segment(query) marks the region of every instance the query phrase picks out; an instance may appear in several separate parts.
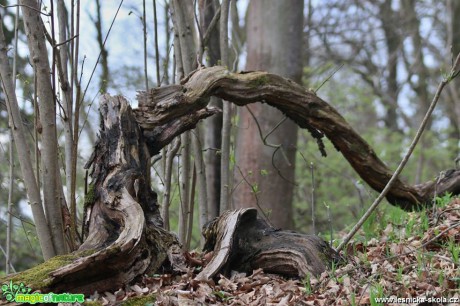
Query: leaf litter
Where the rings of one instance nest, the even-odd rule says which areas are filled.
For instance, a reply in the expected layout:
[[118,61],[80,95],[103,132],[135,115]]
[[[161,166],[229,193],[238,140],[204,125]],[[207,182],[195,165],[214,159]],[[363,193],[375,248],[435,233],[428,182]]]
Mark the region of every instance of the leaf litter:
[[[424,231],[426,220],[417,213],[411,213],[412,234],[407,237],[408,229],[404,224],[395,224],[391,222],[377,235],[379,239],[373,238],[367,241],[363,239],[351,241],[343,254],[347,259],[347,264],[339,267],[334,267],[317,277],[310,276],[300,279],[290,279],[277,275],[265,273],[259,268],[248,273],[232,271],[227,277],[221,274],[209,282],[197,281],[193,278],[203,269],[197,264],[209,262],[209,254],[187,253],[186,257],[190,267],[187,273],[145,275],[132,284],[113,292],[95,293],[87,301],[97,301],[104,305],[121,305],[134,298],[146,297],[139,305],[310,305],[419,305],[422,298],[430,298],[442,305],[460,305],[460,198],[454,198],[446,207],[427,210],[428,228]],[[396,298],[420,298],[412,303],[397,302]],[[377,303],[375,298],[394,298],[394,302]]]

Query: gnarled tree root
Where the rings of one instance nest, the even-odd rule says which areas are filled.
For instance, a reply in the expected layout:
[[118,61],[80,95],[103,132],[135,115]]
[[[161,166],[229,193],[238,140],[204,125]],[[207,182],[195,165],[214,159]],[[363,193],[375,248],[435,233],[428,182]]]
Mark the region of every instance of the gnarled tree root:
[[[124,97],[101,96],[100,109],[102,117],[100,135],[86,168],[91,167],[92,184],[85,204],[83,221],[85,241],[77,253],[58,257],[23,273],[0,280],[24,281],[27,286],[44,291],[86,293],[117,289],[142,274],[158,270],[169,261],[173,266],[180,264],[182,255],[178,241],[174,235],[162,229],[162,223],[155,192],[151,189],[148,161],[179,134],[195,127],[199,120],[217,113],[218,109],[206,107],[210,96],[218,96],[241,106],[257,102],[263,102],[279,109],[301,127],[307,129],[317,139],[322,150],[321,138],[326,136],[343,155],[361,177],[375,190],[381,191],[393,174],[378,157],[369,145],[346,121],[335,109],[312,92],[285,78],[264,72],[231,73],[224,67],[199,68],[183,80],[181,84],[152,89],[139,95],[139,107],[133,111]],[[238,268],[244,270],[259,268],[271,272],[300,277],[310,273],[317,275],[326,269],[328,264],[339,259],[334,251],[317,237],[276,230],[256,218],[255,210],[244,210],[226,214],[211,225],[207,234],[207,247],[216,251],[212,261],[199,276],[200,280],[210,278],[220,271]],[[460,193],[460,170],[450,169],[433,181],[412,187],[397,179],[387,196],[389,202],[406,210],[412,210],[431,205],[433,196],[449,192],[456,194]],[[236,225],[230,236],[229,222]]]
[[227,211],[206,226],[203,232],[206,239],[205,251],[213,251],[213,257],[207,266],[197,275],[196,280],[209,280],[219,273],[227,273],[231,270],[250,272],[255,269],[263,268],[264,272],[284,275],[290,277],[304,277],[308,275],[318,276],[334,263],[340,263],[344,261],[338,253],[323,240],[317,236],[300,234],[292,231],[285,231],[273,228],[261,219],[257,218],[257,210],[252,208],[233,211]]

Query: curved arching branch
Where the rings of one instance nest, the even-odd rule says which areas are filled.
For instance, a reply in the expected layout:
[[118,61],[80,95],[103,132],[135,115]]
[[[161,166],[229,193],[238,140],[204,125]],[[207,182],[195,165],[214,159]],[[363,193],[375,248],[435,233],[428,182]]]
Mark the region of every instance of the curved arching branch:
[[[93,153],[85,168],[91,168],[92,183],[85,200],[84,231],[85,240],[78,252],[71,255],[58,256],[39,266],[4,280],[16,282],[26,279],[31,288],[45,292],[73,292],[89,294],[119,288],[141,275],[158,270],[164,266],[180,268],[184,266],[184,257],[179,243],[175,235],[163,229],[156,194],[148,183],[149,173],[148,160],[181,133],[196,126],[198,121],[220,111],[214,108],[208,108],[209,97],[215,95],[240,106],[261,101],[279,109],[301,127],[308,129],[319,142],[323,136],[328,138],[366,182],[377,191],[382,190],[390,178],[392,173],[377,156],[371,147],[346,121],[333,107],[310,91],[285,78],[264,72],[231,73],[223,67],[197,69],[180,84],[155,89],[139,94],[139,107],[133,110],[122,96],[102,95],[100,105],[101,119],[100,134]],[[215,254],[211,264],[199,278],[205,280],[211,278],[222,269],[240,269],[261,268],[279,274],[303,276],[309,273],[319,275],[334,261],[340,261],[340,257],[322,238],[277,230],[257,218],[257,210],[241,210],[234,212],[228,212],[212,222],[205,232],[208,247]],[[443,172],[437,180],[411,187],[398,179],[386,197],[390,202],[406,210],[416,209],[431,204],[432,196],[450,192],[456,194],[460,193],[460,170],[451,169]],[[228,228],[229,223],[237,225],[232,233]],[[222,245],[229,247],[233,252],[223,250]]]
[[[146,131],[162,125],[167,125],[174,120],[188,120],[192,118],[199,120],[199,112],[216,111],[207,108],[208,98],[213,95],[224,99],[240,106],[258,102],[266,103],[278,109],[295,122],[302,128],[308,129],[312,135],[319,141],[324,135],[331,141],[336,149],[341,152],[350,164],[365,182],[373,189],[380,192],[391,177],[392,173],[388,168],[378,157],[372,148],[350,125],[336,109],[312,92],[305,89],[291,80],[265,72],[248,72],[232,73],[223,67],[216,66],[209,68],[201,68],[193,72],[178,85],[153,89],[147,93],[141,91],[138,96],[139,106],[134,112],[136,119],[141,127]],[[434,192],[436,181],[430,182],[416,186],[412,186],[398,180],[387,196],[388,202],[405,210],[414,210],[426,206],[431,205]],[[460,182],[459,172],[451,172],[448,180],[442,186],[438,186],[438,195],[447,192],[458,193]],[[162,137],[163,141],[162,145],[171,141],[175,136],[183,131],[178,129],[176,133],[169,130],[169,137]],[[150,152],[155,155],[159,149],[155,149]]]

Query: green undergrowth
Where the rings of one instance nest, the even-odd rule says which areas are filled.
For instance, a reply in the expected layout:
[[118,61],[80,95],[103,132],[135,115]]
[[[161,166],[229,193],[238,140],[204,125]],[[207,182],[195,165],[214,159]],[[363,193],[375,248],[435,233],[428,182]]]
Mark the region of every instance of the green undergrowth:
[[[450,298],[453,302],[460,289],[460,276],[459,272],[460,262],[460,230],[458,221],[460,216],[460,198],[449,195],[435,198],[436,206],[415,212],[405,212],[389,205],[381,206],[366,222],[343,252],[343,256],[349,260],[345,266],[333,267],[327,272],[327,276],[322,275],[320,279],[304,278],[304,291],[310,301],[317,297],[326,299],[325,305],[334,300],[341,305],[387,305],[390,301],[385,302],[381,299],[418,297],[426,302],[433,301],[447,304]],[[339,243],[341,239],[336,239],[335,246]],[[348,228],[340,234],[348,232]]]
[[123,306],[153,306],[156,299],[155,295],[153,294],[149,294],[151,295],[143,296],[139,296],[131,298],[121,304]]

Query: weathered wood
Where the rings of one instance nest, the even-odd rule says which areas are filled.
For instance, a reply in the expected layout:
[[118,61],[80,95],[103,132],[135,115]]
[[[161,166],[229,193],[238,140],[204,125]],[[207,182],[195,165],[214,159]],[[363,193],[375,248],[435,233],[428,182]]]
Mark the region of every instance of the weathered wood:
[[[184,258],[176,236],[162,229],[162,220],[158,209],[157,196],[149,184],[149,159],[176,136],[196,125],[198,121],[219,111],[214,108],[207,107],[209,97],[215,95],[241,106],[261,101],[279,109],[303,128],[307,128],[318,141],[322,150],[321,138],[325,135],[344,156],[362,178],[375,190],[382,190],[392,173],[378,157],[366,141],[360,137],[334,108],[309,91],[291,81],[278,76],[262,72],[229,73],[224,67],[211,67],[197,70],[187,77],[181,84],[152,90],[148,93],[139,93],[139,108],[133,110],[123,97],[102,96],[100,105],[101,119],[100,135],[86,168],[91,168],[92,181],[90,191],[86,196],[83,229],[85,240],[77,253],[54,258],[40,266],[18,275],[10,276],[13,281],[24,281],[33,288],[43,291],[87,293],[117,289],[142,274],[157,270],[168,261],[179,270],[183,270]],[[231,269],[247,270],[261,267],[268,272],[301,277],[309,273],[318,275],[332,262],[341,259],[321,238],[271,228],[265,222],[257,219],[255,210],[243,210],[225,215],[210,225],[213,230],[207,232],[207,247],[216,251],[213,261],[198,278],[211,279],[216,273]],[[433,196],[449,192],[456,194],[460,192],[460,170],[448,170],[434,181],[415,186],[409,186],[398,180],[387,196],[390,203],[408,210],[430,205]]]
[[301,234],[291,231],[284,231],[271,227],[263,220],[257,218],[257,210],[252,208],[233,211],[228,211],[208,224],[203,232],[207,242],[204,250],[213,252],[213,257],[206,267],[197,275],[196,280],[205,281],[212,279],[217,273],[226,273],[232,270],[250,272],[255,269],[262,268],[265,272],[279,274],[291,277],[304,277],[308,275],[318,276],[334,263],[344,262],[340,255],[318,236]]
[[91,173],[92,179],[91,187],[85,202],[84,233],[87,233],[86,238],[71,262],[65,261],[63,265],[44,274],[42,282],[36,284],[35,289],[39,289],[43,292],[72,292],[89,294],[95,291],[101,292],[122,287],[138,276],[151,271],[157,271],[169,255],[177,254],[178,242],[174,235],[162,229],[162,221],[158,208],[156,193],[146,183],[149,169],[145,166],[150,157],[144,137],[133,115],[129,103],[122,97],[101,96],[100,111],[102,116],[100,135],[93,154],[86,167],[92,167]]
[[[181,87],[167,88],[168,93],[166,99],[152,103],[148,97],[153,94],[157,97],[162,96],[158,92],[152,93],[141,92],[138,98],[146,102],[133,112],[140,126],[146,129],[180,118],[185,119],[200,111],[207,110],[208,97],[214,95],[241,106],[256,102],[266,103],[277,108],[294,121],[301,127],[309,130],[313,137],[317,139],[320,151],[325,155],[324,146],[320,140],[325,136],[332,142],[336,149],[340,151],[350,164],[365,182],[376,191],[382,191],[392,175],[392,171],[380,160],[372,148],[347,122],[336,109],[320,98],[314,93],[289,80],[282,77],[264,72],[250,72],[232,73],[223,67],[216,66],[196,70],[183,80]],[[442,194],[440,190],[457,194],[460,185],[459,172],[454,172],[439,186],[440,182],[434,181],[415,186],[409,185],[398,179],[394,184],[387,196],[387,200],[392,204],[406,210],[413,210],[432,205],[432,200],[434,195],[432,186],[438,184],[438,195]],[[163,145],[170,142],[173,137],[164,136]],[[152,139],[150,143],[156,143]]]

